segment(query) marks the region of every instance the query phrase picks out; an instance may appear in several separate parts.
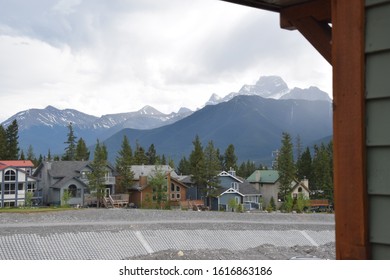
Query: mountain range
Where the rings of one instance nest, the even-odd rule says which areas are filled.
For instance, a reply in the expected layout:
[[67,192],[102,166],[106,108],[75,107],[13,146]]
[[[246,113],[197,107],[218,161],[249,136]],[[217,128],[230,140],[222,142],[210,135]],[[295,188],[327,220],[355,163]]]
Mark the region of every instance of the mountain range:
[[258,161],[269,157],[272,151],[280,145],[281,131],[287,131],[294,135],[298,134],[307,143],[331,135],[331,103],[328,94],[315,87],[304,89],[294,88],[290,90],[284,80],[277,76],[262,76],[255,85],[244,85],[239,92],[232,92],[222,99],[214,93],[204,107],[194,112],[186,108],[182,108],[176,113],[164,114],[149,105],[135,112],[104,115],[100,117],[93,116],[71,109],[60,110],[50,106],[43,109],[31,109],[17,113],[1,124],[6,128],[15,118],[19,123],[19,139],[20,147],[26,151],[30,144],[37,155],[41,154],[47,155],[49,148],[52,154],[62,154],[64,150],[66,137],[68,130],[67,126],[71,121],[77,138],[82,137],[89,146],[95,144],[97,139],[105,142],[109,150],[111,160],[115,159],[116,153],[119,148],[124,134],[135,143],[136,139],[145,148],[152,143],[156,146],[158,154],[164,154],[176,160],[184,155],[188,155],[192,148],[192,141],[197,133],[205,144],[211,139],[223,151],[229,143],[235,145],[239,159],[244,160],[250,159]]

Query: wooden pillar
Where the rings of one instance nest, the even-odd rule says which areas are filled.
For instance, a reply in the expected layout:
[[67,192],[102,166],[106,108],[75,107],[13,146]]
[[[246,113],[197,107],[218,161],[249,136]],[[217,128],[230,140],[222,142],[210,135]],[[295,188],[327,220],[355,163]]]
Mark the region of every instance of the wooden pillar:
[[365,89],[365,75],[364,40],[365,26],[364,17],[365,13],[364,0],[357,0],[352,2],[348,0],[332,0],[332,61],[333,69],[334,135],[334,169],[336,236],[336,259],[369,259],[367,199],[366,174],[365,122],[364,95]]

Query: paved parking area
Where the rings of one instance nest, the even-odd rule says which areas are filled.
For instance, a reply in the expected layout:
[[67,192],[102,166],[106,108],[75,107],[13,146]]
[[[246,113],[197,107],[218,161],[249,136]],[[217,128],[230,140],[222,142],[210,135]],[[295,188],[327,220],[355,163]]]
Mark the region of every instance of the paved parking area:
[[5,260],[117,260],[171,249],[178,250],[220,249],[237,250],[243,250],[266,244],[277,246],[320,246],[335,241],[334,220],[333,215],[294,214],[285,214],[217,213],[213,212],[201,213],[183,211],[127,210],[88,209],[86,210],[23,215],[17,214],[0,214],[0,259]]

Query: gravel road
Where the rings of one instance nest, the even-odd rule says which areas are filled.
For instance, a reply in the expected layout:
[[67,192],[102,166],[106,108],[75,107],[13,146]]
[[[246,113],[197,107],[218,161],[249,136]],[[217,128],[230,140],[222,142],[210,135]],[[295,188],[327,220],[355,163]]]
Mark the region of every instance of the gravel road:
[[16,213],[0,213],[0,259],[288,259],[292,257],[315,257],[323,259],[334,259],[334,216],[330,214],[295,214],[273,213],[240,213],[148,210],[134,209],[94,209],[90,208],[56,212],[22,214]]

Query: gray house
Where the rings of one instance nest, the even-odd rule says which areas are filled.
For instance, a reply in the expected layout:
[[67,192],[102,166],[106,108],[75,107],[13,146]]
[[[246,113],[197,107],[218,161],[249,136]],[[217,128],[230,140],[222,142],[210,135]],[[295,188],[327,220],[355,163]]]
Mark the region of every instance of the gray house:
[[[39,178],[43,194],[43,199],[44,205],[61,205],[61,199],[65,191],[68,191],[70,195],[70,200],[67,202],[71,205],[87,206],[89,204],[93,203],[88,187],[88,174],[93,172],[89,161],[55,161],[53,162],[44,162],[40,164],[34,174],[35,177]],[[106,189],[108,193],[115,193],[115,185],[114,168],[109,165],[106,166],[105,181]]]
[[212,199],[211,208],[213,210],[221,210],[230,211],[232,210],[229,204],[230,201],[234,200],[236,205],[243,204],[243,209],[248,210],[261,209],[261,205],[260,201],[261,195],[260,191],[255,188],[247,182],[246,182],[241,178],[237,177],[234,170],[230,170],[229,172],[223,171],[217,176],[219,181],[220,187],[217,191],[216,196]]

